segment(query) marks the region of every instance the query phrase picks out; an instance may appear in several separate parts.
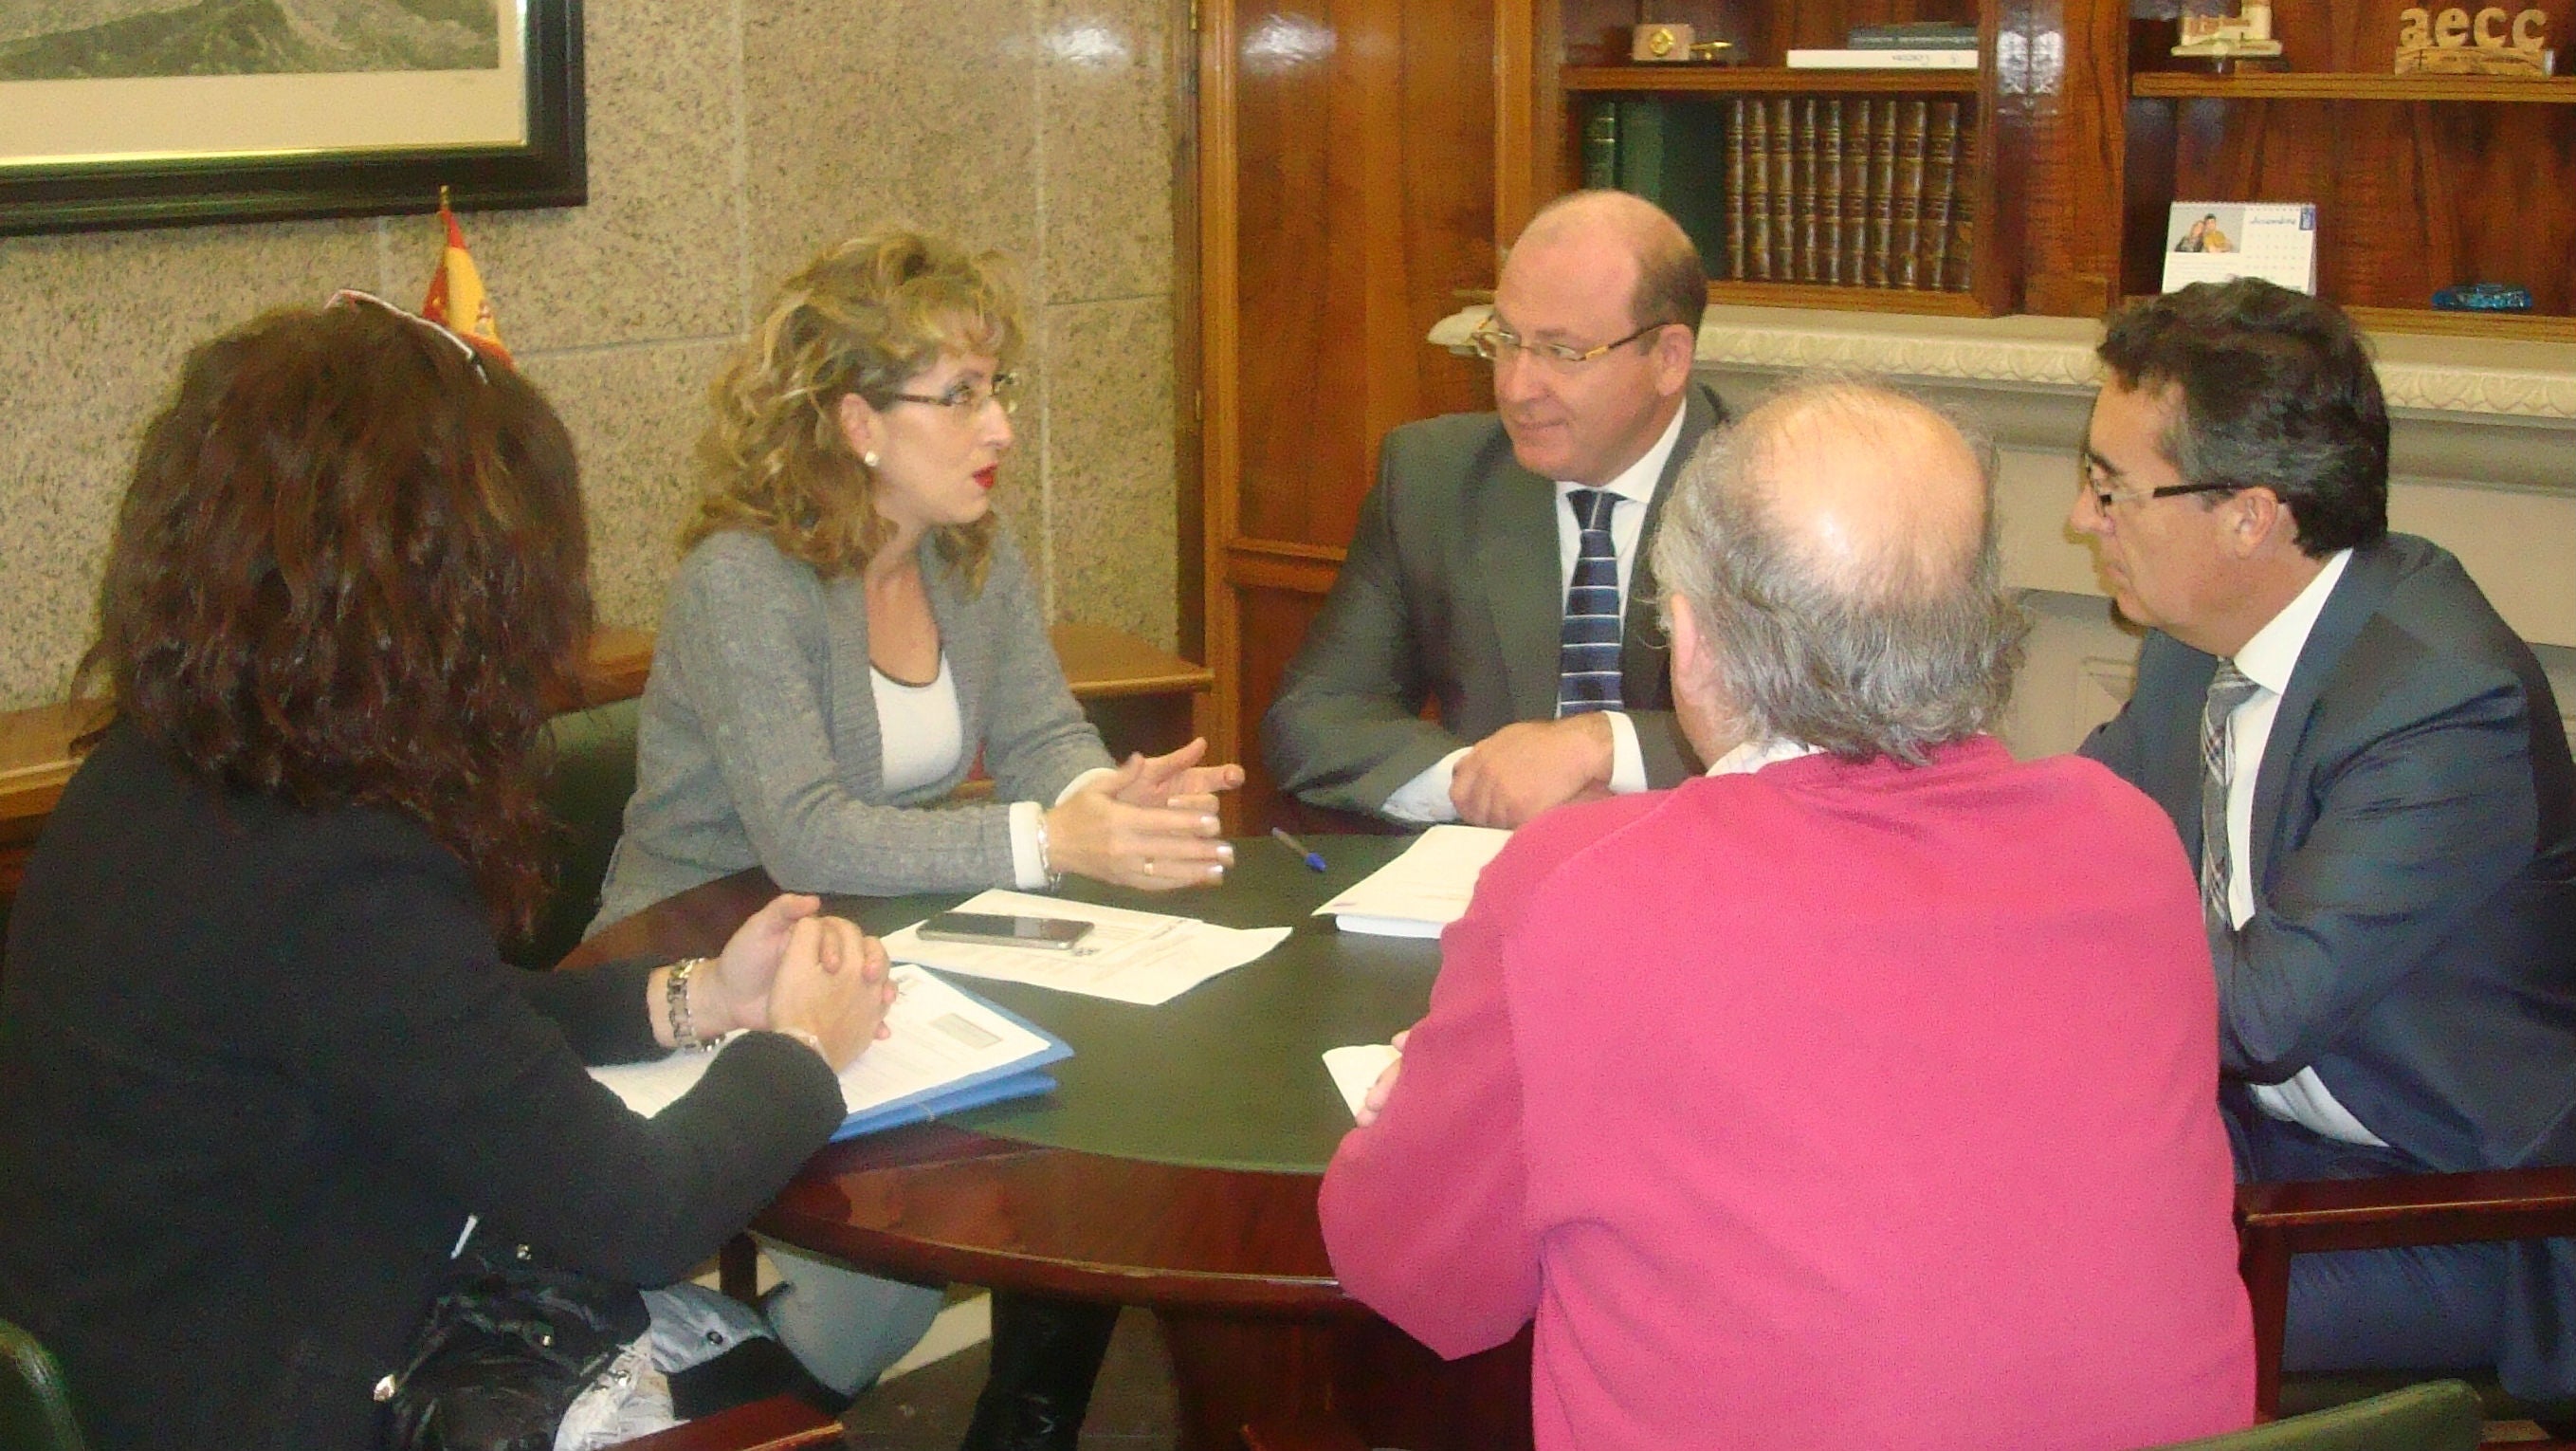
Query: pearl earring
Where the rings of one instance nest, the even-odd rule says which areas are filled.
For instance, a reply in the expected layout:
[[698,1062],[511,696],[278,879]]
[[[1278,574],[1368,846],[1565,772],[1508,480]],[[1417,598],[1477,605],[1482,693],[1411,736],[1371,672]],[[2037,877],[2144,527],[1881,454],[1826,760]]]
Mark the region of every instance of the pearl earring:
[[879,456],[874,450],[862,452],[862,461],[865,466],[873,469],[878,465]]

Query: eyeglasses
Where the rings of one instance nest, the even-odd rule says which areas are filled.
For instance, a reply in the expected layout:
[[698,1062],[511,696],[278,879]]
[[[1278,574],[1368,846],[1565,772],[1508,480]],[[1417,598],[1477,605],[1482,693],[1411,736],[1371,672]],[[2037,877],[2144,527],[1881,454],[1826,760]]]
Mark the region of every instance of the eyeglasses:
[[424,328],[458,348],[471,366],[478,379],[488,382],[482,350],[467,337],[445,325],[405,309],[371,293],[356,289],[340,289],[328,301],[325,307],[364,306],[376,308]]
[[2158,487],[2136,494],[2121,494],[2092,480],[2088,473],[2080,476],[2078,482],[2079,492],[2090,496],[2100,514],[2109,517],[2115,505],[2125,501],[2146,502],[2171,497],[2208,493],[2230,493],[2240,491],[2243,486],[2229,483],[2184,484]]
[[995,373],[988,386],[972,380],[961,380],[937,395],[897,392],[889,395],[890,401],[901,401],[940,407],[949,410],[953,417],[961,420],[974,417],[989,403],[997,403],[1007,417],[1015,415],[1019,406],[1018,389],[1020,380],[1014,372]]
[[1665,322],[1650,323],[1621,338],[1587,349],[1578,349],[1568,344],[1525,340],[1518,334],[1487,321],[1469,333],[1469,342],[1479,356],[1489,361],[1500,362],[1525,354],[1560,370],[1570,370],[1675,323]]

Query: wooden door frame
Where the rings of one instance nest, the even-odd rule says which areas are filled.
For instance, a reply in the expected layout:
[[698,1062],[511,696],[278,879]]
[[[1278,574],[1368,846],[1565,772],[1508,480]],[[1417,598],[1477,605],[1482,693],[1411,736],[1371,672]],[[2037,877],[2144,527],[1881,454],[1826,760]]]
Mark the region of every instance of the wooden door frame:
[[1183,194],[1195,235],[1184,239],[1193,257],[1195,292],[1189,312],[1194,335],[1183,347],[1195,375],[1188,380],[1196,416],[1195,491],[1199,516],[1200,650],[1217,678],[1203,723],[1213,760],[1241,760],[1243,751],[1241,613],[1227,564],[1228,547],[1239,531],[1241,450],[1239,389],[1240,336],[1233,301],[1238,292],[1237,252],[1239,219],[1234,179],[1240,149],[1235,125],[1234,10],[1231,0],[1180,0],[1191,12],[1193,98],[1191,143],[1184,148],[1192,174]]

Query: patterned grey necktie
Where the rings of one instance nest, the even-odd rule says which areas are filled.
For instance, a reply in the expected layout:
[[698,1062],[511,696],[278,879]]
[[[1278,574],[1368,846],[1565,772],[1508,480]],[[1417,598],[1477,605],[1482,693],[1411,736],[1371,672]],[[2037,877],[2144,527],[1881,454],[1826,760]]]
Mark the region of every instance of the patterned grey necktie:
[[1607,490],[1574,489],[1567,497],[1579,530],[1577,558],[1569,581],[1561,627],[1559,717],[1623,708],[1620,663],[1622,633],[1617,558],[1609,524],[1619,496]]
[[2201,747],[2202,764],[2200,889],[2205,923],[2214,941],[2234,929],[2229,899],[2232,867],[2227,826],[2227,802],[2236,759],[2229,722],[2233,712],[2261,687],[2238,670],[2231,660],[2221,659],[2209,686],[2204,708]]

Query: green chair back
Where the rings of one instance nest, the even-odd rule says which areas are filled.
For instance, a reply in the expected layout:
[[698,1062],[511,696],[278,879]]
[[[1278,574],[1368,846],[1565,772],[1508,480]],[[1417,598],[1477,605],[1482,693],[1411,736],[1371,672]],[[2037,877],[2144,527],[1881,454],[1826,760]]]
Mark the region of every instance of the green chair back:
[[557,715],[549,724],[550,750],[545,805],[559,826],[553,888],[528,939],[506,945],[504,957],[522,967],[550,968],[575,946],[597,911],[608,862],[621,833],[623,813],[635,787],[638,701],[626,700]]
[[2240,1432],[2177,1444],[2169,1451],[2476,1451],[2481,1437],[2484,1416],[2478,1396],[2466,1383],[2444,1379],[2265,1424]]
[[35,1338],[16,1325],[0,1319],[0,1447],[12,1451],[86,1451],[86,1444],[73,1413],[66,1385],[53,1358]]

